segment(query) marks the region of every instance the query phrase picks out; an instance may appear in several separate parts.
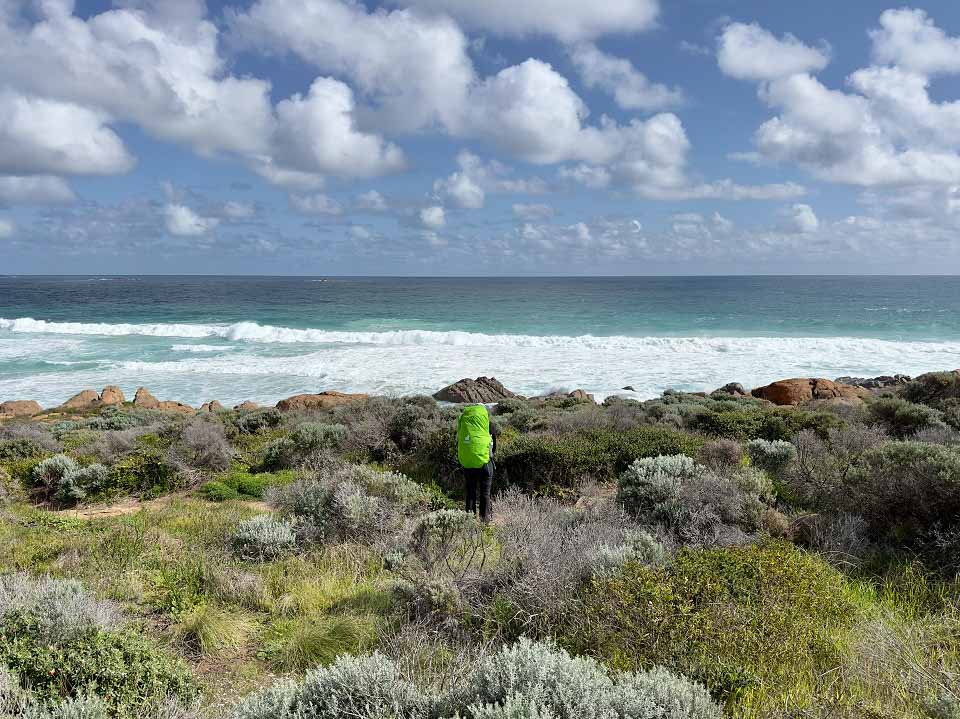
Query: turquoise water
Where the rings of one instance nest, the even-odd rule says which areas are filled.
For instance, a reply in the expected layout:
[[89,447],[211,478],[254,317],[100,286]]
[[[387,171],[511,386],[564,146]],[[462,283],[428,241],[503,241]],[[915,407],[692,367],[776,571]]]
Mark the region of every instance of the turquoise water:
[[248,398],[266,403],[296,392],[332,389],[398,394],[429,392],[463,376],[495,375],[516,391],[531,393],[581,386],[602,396],[631,384],[639,397],[655,396],[668,387],[704,391],[734,380],[751,386],[786,376],[906,373],[960,367],[960,277],[799,277],[491,279],[96,277],[0,277],[0,399],[34,398],[46,404],[59,403],[79,389],[119,383],[128,393],[145,384],[159,396],[195,404],[214,398],[231,404]]

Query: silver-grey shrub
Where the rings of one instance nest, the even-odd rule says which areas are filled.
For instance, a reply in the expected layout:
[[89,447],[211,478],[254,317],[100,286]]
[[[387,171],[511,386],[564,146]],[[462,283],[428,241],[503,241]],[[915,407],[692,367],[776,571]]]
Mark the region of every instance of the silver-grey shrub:
[[62,641],[81,634],[91,628],[111,628],[120,623],[120,612],[112,602],[98,599],[85,589],[79,581],[46,577],[35,578],[21,573],[0,575],[0,619],[12,613],[27,613],[36,618],[43,636]]
[[231,538],[231,544],[235,553],[244,558],[262,561],[269,561],[277,558],[292,550],[296,543],[296,537],[293,526],[289,523],[265,514],[253,517],[240,523]]
[[725,477],[682,455],[647,458],[635,461],[619,478],[618,498],[629,512],[642,524],[655,527],[685,544],[703,546],[723,545],[745,541],[748,533],[755,531],[760,525],[764,506],[756,492],[741,486],[732,478]]
[[379,654],[363,657],[342,656],[329,667],[312,670],[298,688],[286,682],[242,700],[229,715],[230,719],[410,719],[608,719],[721,719],[721,711],[704,687],[660,667],[643,673],[612,673],[591,657],[574,657],[552,644],[523,639],[481,659],[463,675],[459,685],[433,697],[408,679],[395,662]]
[[795,459],[797,454],[795,446],[789,442],[781,440],[772,441],[761,439],[753,439],[747,445],[748,454],[753,465],[774,475],[778,475],[783,470]]
[[[617,674],[608,672],[600,663],[590,657],[574,657],[552,644],[536,642],[523,638],[513,645],[501,649],[481,662],[466,684],[464,694],[469,702],[466,714],[474,719],[498,716],[494,711],[496,707],[511,707],[514,716],[547,716],[556,719],[719,719],[722,715],[719,707],[712,702],[706,688],[660,667],[649,672]],[[535,714],[515,714],[525,708]]]

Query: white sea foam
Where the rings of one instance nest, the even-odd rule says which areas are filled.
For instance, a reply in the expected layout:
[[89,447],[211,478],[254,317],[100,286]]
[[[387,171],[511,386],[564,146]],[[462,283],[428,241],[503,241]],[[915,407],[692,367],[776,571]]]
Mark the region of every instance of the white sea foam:
[[[100,365],[38,375],[0,378],[0,399],[26,397],[50,404],[60,403],[81,388],[115,383],[131,393],[139,385],[149,386],[156,396],[195,404],[215,398],[229,404],[248,399],[268,403],[297,392],[330,389],[389,394],[431,393],[448,383],[467,376],[494,375],[517,392],[534,394],[558,387],[582,387],[602,398],[628,384],[636,388],[635,397],[650,398],[669,388],[691,391],[710,390],[734,380],[751,387],[789,376],[870,376],[900,372],[911,374],[960,366],[960,341],[899,341],[850,337],[629,337],[504,335],[413,330],[351,332],[285,328],[252,323],[224,324],[117,324],[55,323],[26,319],[0,320],[0,349],[17,347],[16,361],[27,358],[64,361],[80,359],[69,348],[52,358],[49,343],[72,337],[83,359],[99,361]],[[227,340],[233,344],[172,344],[169,352],[146,360],[139,347],[141,337]],[[95,338],[129,336],[129,341],[102,343]]]
[[233,350],[235,347],[232,345],[219,345],[197,344],[175,344],[170,347],[171,351],[178,352],[207,353]]

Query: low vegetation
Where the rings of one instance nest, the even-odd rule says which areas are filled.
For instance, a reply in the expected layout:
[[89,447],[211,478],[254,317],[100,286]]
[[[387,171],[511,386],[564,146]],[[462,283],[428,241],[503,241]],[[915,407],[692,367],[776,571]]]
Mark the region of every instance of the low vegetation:
[[569,398],[504,401],[493,412],[499,431],[493,523],[483,524],[462,510],[455,446],[455,409],[421,397],[369,400],[312,412],[228,411],[192,416],[125,407],[0,423],[0,715],[31,719],[249,719],[323,717],[466,719],[719,719],[881,718],[958,719],[960,693],[960,389],[953,373],[920,378],[895,395],[808,408],[782,408],[751,398],[668,393],[647,403],[613,398],[601,405]]

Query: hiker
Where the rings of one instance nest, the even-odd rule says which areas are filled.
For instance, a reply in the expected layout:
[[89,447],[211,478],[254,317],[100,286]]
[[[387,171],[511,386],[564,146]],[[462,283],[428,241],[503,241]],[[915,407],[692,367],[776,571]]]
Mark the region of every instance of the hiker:
[[487,408],[483,404],[465,406],[457,421],[458,457],[465,479],[466,511],[475,514],[479,508],[480,519],[486,523],[490,517],[490,497],[495,468],[494,459],[498,430],[495,424],[491,422]]

